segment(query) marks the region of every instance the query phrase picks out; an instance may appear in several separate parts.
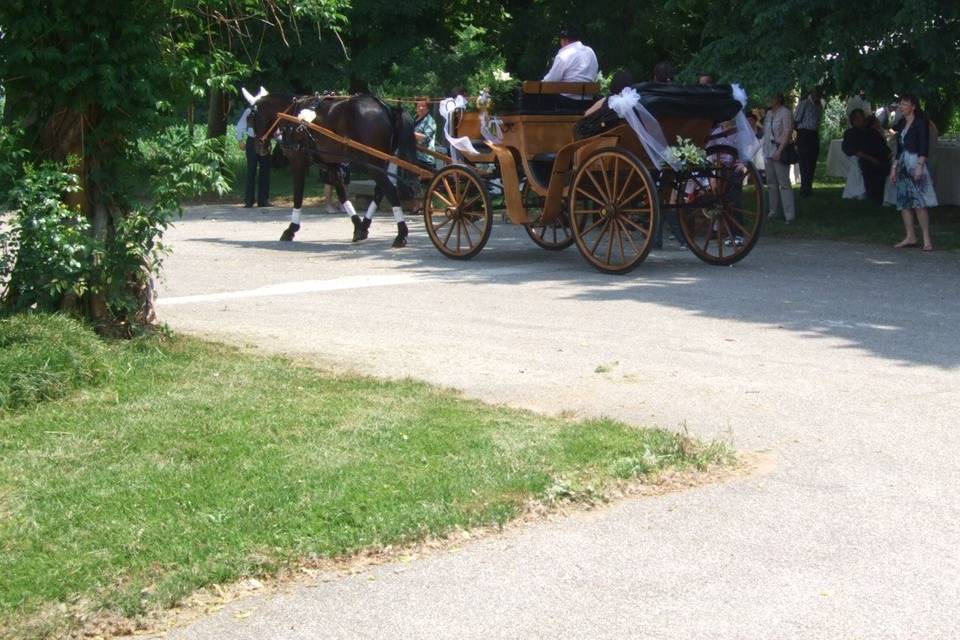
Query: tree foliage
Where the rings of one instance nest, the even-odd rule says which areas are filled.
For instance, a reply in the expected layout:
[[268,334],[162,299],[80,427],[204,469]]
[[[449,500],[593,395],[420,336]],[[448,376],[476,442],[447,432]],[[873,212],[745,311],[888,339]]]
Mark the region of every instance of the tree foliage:
[[[63,237],[68,229],[88,237],[92,246],[70,284],[60,291],[60,302],[74,303],[103,328],[131,326],[151,319],[151,287],[162,231],[179,209],[179,199],[199,189],[223,187],[215,148],[191,141],[166,140],[177,158],[154,175],[150,189],[123,181],[133,166],[147,168],[150,160],[139,153],[138,138],[151,136],[176,116],[175,109],[210,87],[232,87],[255,64],[255,38],[277,30],[281,38],[304,23],[335,23],[346,0],[47,0],[8,0],[0,5],[0,79],[6,96],[5,120],[22,124],[27,157],[15,160],[0,158],[0,175],[24,187],[14,192],[38,197],[20,197],[16,221],[44,218]],[[31,275],[28,258],[42,248],[43,237],[20,234],[14,258],[8,244],[5,258],[11,269],[4,305],[22,308]],[[67,168],[75,174],[76,189],[58,189],[65,209],[40,207],[58,187],[52,176]],[[58,300],[35,297],[27,305],[54,307]],[[70,222],[73,210],[82,214],[82,221]]]

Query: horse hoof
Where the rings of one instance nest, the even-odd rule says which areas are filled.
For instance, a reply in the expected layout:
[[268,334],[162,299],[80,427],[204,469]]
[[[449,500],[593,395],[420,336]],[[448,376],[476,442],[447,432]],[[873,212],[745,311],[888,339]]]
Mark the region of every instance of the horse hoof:
[[361,224],[360,232],[360,236],[359,240],[366,240],[369,236],[369,231],[371,224],[372,220],[368,218],[364,218]]
[[353,231],[352,242],[359,242],[362,238],[362,224],[360,218],[356,215],[351,216],[351,221],[353,224]]
[[280,238],[280,241],[287,242],[292,241],[296,233],[299,229],[300,225],[291,223],[286,230],[285,229]]
[[409,231],[405,221],[397,222],[398,233],[392,245],[395,248],[401,248],[406,246],[407,242],[406,238],[409,234]]

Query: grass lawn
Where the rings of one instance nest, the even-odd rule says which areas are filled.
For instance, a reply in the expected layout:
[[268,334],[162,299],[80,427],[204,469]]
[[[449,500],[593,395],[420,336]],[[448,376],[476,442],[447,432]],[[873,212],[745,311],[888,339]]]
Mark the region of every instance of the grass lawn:
[[[651,476],[666,468],[701,468],[733,459],[724,444],[702,444],[668,431],[635,428],[607,419],[576,421],[486,405],[419,382],[335,376],[278,357],[269,358],[187,338],[153,338],[104,345],[108,374],[77,388],[74,375],[57,374],[69,386],[34,403],[0,410],[0,638],[57,637],[99,611],[133,618],[155,607],[169,606],[198,587],[272,572],[305,558],[336,556],[383,545],[410,542],[463,527],[502,523],[517,515],[527,502],[601,491],[613,482]],[[9,331],[9,321],[0,319],[0,336]],[[40,354],[33,363],[38,370],[47,367]]]
[[[781,216],[765,225],[763,234],[770,236],[859,241],[891,246],[903,238],[903,226],[899,212],[893,207],[878,207],[870,202],[842,199],[844,180],[825,176],[825,156],[818,165],[813,196],[801,199],[798,186],[794,189],[797,206],[797,219],[793,225],[785,225]],[[939,250],[960,250],[960,206],[942,206],[930,210],[932,235],[935,247]]]

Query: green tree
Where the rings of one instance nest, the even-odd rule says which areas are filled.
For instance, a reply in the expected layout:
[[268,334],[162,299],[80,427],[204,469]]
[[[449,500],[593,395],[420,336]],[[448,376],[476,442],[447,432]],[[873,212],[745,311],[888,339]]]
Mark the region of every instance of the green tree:
[[875,100],[886,100],[899,93],[910,92],[920,95],[934,118],[942,127],[960,99],[960,74],[955,59],[960,47],[960,5],[952,0],[918,0],[911,2],[881,0],[870,4],[869,10],[858,4],[835,3],[828,0],[782,0],[776,3],[759,0],[690,0],[675,2],[703,15],[702,47],[690,61],[690,67],[706,66],[715,68],[726,78],[739,79],[757,95],[820,84],[830,93],[848,96],[861,88]]
[[[112,0],[6,0],[0,7],[0,82],[6,91],[5,121],[22,123],[24,142],[31,154],[24,161],[70,163],[79,188],[62,195],[67,205],[79,211],[87,222],[94,250],[90,252],[89,280],[82,290],[66,286],[58,303],[72,305],[106,330],[128,330],[133,324],[151,321],[152,279],[163,228],[179,210],[179,199],[194,190],[218,184],[217,163],[210,146],[192,146],[192,141],[159,139],[181,149],[180,156],[166,156],[147,194],[125,181],[132,163],[148,167],[152,161],[135,144],[138,139],[151,136],[170,120],[173,106],[185,104],[208,86],[226,87],[248,71],[250,65],[235,52],[254,45],[248,25],[264,23],[279,31],[308,21],[324,25],[337,18],[344,0]],[[16,262],[3,300],[6,307],[23,308]],[[36,181],[32,184],[57,184],[56,180]]]

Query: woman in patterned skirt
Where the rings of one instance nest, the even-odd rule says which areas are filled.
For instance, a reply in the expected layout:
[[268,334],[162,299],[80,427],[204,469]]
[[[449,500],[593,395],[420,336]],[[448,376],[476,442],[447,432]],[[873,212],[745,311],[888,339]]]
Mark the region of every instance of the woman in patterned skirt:
[[933,251],[933,246],[930,234],[928,208],[934,207],[938,204],[929,171],[926,165],[929,154],[930,137],[928,117],[921,111],[918,98],[911,94],[906,94],[901,97],[899,109],[903,116],[898,122],[895,128],[897,135],[897,155],[890,172],[890,179],[896,186],[897,207],[900,209],[905,229],[905,238],[893,247],[898,248],[918,247],[914,224],[914,211],[920,225],[923,237],[923,251]]

